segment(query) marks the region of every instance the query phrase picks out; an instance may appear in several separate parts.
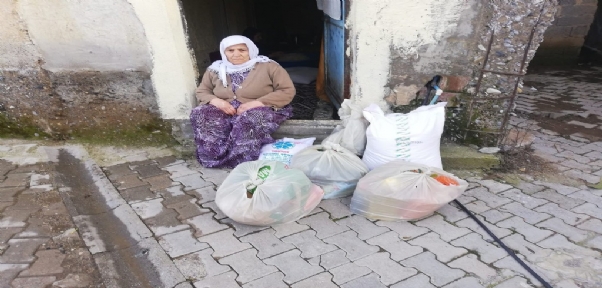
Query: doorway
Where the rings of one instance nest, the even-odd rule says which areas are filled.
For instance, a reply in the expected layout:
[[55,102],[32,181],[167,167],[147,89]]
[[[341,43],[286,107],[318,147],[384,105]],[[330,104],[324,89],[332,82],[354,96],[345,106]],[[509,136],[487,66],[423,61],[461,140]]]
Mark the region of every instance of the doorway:
[[[348,71],[345,67],[345,40],[344,15],[338,20],[334,20],[317,8],[317,0],[180,0],[187,28],[189,42],[195,56],[198,70],[201,75],[213,61],[221,59],[218,49],[220,40],[229,35],[244,35],[256,42],[261,54],[267,56],[276,61],[287,70],[297,89],[297,94],[292,103],[294,114],[293,119],[312,120],[320,100],[335,109],[345,97],[345,75]],[[344,7],[345,1],[341,1],[342,11],[345,11]]]

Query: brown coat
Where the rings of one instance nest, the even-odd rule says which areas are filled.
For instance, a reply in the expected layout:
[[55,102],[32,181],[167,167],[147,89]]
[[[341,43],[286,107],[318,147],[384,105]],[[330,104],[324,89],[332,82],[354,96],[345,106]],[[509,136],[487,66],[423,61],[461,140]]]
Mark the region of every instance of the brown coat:
[[281,108],[291,102],[296,92],[293,83],[285,69],[275,62],[268,62],[264,63],[257,63],[237,90],[235,94],[232,90],[231,81],[229,75],[227,80],[228,86],[224,87],[217,74],[208,70],[205,73],[200,84],[196,90],[196,96],[200,104],[206,104],[216,97],[223,99],[229,102],[236,99],[242,103],[258,100],[265,105],[275,108]]

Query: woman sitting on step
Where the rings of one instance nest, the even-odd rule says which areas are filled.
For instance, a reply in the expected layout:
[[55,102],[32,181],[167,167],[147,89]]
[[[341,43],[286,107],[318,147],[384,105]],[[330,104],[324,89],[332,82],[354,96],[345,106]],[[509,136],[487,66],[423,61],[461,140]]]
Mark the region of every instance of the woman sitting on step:
[[195,93],[200,105],[192,110],[190,117],[195,137],[197,161],[205,167],[218,168],[232,168],[243,162],[255,160],[259,157],[261,146],[274,142],[271,135],[281,123],[292,116],[291,102],[296,92],[293,84],[287,72],[279,64],[264,56],[260,56],[257,46],[248,38],[236,35],[224,38],[220,44],[222,60],[216,61],[207,69]]

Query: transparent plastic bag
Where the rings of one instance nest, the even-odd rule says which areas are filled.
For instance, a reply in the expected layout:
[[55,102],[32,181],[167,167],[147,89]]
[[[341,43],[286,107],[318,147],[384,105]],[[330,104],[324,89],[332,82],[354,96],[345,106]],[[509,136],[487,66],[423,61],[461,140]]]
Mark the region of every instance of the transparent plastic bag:
[[291,138],[285,138],[276,140],[274,143],[266,144],[261,148],[260,153],[258,160],[270,160],[279,161],[287,165],[290,165],[293,155],[302,150],[308,147],[312,146],[316,138],[312,137],[310,138],[297,139]]
[[338,112],[339,116],[342,121],[342,125],[338,125],[328,137],[322,141],[322,144],[329,142],[339,144],[353,153],[357,155],[363,155],[366,145],[366,129],[368,126],[368,121],[364,118],[362,106],[353,102],[346,98],[341,105],[341,107]]
[[[387,220],[412,220],[424,218],[462,194],[468,188],[468,183],[441,169],[413,163],[402,160],[394,160],[371,171],[359,181],[352,198],[350,207],[352,212],[372,219]],[[447,186],[432,177],[434,174],[453,179],[459,184]]]
[[216,204],[224,214],[237,222],[250,225],[264,226],[295,221],[311,212],[319,203],[323,196],[323,191],[320,187],[313,184],[300,170],[290,168],[282,162],[274,161],[259,160],[242,163],[232,170],[216,192]]
[[368,169],[358,156],[338,144],[333,144],[329,142],[320,145],[314,145],[299,152],[292,157],[291,167],[296,168],[304,172],[313,183],[320,186],[324,191],[324,199],[328,199],[344,197],[352,194],[359,179],[368,173]]

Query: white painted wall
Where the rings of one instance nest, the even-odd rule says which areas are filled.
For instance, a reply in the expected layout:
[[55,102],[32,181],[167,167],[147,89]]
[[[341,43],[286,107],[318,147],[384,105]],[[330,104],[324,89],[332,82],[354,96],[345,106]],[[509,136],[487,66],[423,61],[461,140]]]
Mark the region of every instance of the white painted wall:
[[13,70],[33,68],[37,65],[37,61],[41,56],[28,36],[26,24],[21,19],[17,11],[17,2],[12,0],[0,0],[0,70]]
[[[445,38],[446,34],[456,30],[463,10],[470,8],[469,1],[463,0],[390,0],[368,1],[352,1],[346,24],[350,31],[350,37],[351,73],[351,98],[364,107],[373,102],[378,104],[384,109],[388,108],[384,98],[389,95],[388,86],[392,58],[397,57],[404,59],[419,59],[422,53],[419,48],[425,45],[436,45]],[[396,55],[392,55],[391,50],[396,51]]]
[[163,119],[187,119],[195,101],[194,92],[196,86],[195,78],[197,74],[192,57],[192,52],[188,49],[179,5],[177,0],[127,0],[133,6],[135,12],[145,31],[147,40],[151,48],[153,68],[152,73],[152,78],[159,107]]
[[43,68],[53,72],[79,70],[108,71],[130,70],[141,71],[151,71],[150,54],[142,26],[131,6],[123,0],[86,1],[80,0],[69,1],[59,0],[19,0],[17,8],[20,16],[26,24],[30,37],[42,55],[44,60]]

